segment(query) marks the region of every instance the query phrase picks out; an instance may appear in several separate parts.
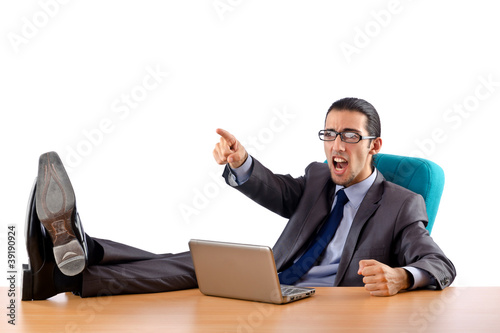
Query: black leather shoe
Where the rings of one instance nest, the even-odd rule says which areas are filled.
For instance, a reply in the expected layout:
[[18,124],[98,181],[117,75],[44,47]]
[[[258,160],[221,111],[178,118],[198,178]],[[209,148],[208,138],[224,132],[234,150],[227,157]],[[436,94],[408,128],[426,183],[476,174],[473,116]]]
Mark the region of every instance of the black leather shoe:
[[30,300],[42,300],[53,296],[61,292],[54,283],[54,273],[57,268],[52,251],[52,243],[49,237],[45,233],[45,231],[40,222],[37,215],[35,205],[35,193],[36,183],[31,193],[27,211],[25,231],[27,249],[29,260],[29,265],[23,265],[22,298],[23,301]]
[[53,245],[53,256],[57,265],[62,273],[67,276],[74,276],[80,273],[85,269],[88,259],[88,251],[84,232],[76,208],[75,195],[70,180],[58,155],[54,152],[49,152],[40,156],[38,174],[36,188],[36,211],[39,219],[49,235]]

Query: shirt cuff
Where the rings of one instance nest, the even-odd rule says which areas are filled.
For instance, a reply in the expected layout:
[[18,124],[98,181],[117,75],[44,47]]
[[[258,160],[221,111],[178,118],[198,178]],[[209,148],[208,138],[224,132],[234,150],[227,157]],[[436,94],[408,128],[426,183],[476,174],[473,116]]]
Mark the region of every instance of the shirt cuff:
[[418,288],[425,287],[432,285],[435,285],[435,279],[426,271],[415,267],[405,266],[406,267],[402,267],[409,272],[413,277],[414,284],[407,290],[413,290]]
[[249,154],[245,162],[239,167],[234,169],[228,166],[231,172],[235,177],[235,179],[234,179],[238,185],[241,185],[247,181],[250,177],[251,176],[253,159]]

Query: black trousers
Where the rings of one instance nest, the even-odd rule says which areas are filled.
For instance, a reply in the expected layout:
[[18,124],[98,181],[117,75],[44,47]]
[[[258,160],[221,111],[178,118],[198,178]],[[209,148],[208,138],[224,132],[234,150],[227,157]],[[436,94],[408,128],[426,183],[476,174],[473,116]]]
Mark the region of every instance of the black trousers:
[[93,238],[104,250],[103,258],[96,264],[88,266],[83,272],[81,297],[86,297],[128,294],[151,293],[197,288],[197,281],[190,252],[184,252],[176,254],[156,254],[123,244],[103,239]]

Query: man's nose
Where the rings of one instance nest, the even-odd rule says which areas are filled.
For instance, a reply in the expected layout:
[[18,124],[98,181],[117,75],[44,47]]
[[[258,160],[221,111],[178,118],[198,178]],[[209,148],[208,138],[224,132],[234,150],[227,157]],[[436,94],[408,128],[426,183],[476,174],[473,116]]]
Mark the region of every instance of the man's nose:
[[332,143],[332,149],[336,151],[344,151],[345,149],[345,143],[341,140],[341,136],[339,135],[337,135],[337,136],[333,142]]

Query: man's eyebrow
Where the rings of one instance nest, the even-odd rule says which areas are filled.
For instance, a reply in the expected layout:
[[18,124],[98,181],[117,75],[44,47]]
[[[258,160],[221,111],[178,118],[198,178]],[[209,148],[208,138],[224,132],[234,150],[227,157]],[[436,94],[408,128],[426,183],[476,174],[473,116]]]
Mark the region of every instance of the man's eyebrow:
[[361,131],[357,129],[349,128],[345,128],[339,131],[336,130],[332,128],[326,128],[326,130],[338,132],[338,133],[343,132],[352,132],[361,133]]

